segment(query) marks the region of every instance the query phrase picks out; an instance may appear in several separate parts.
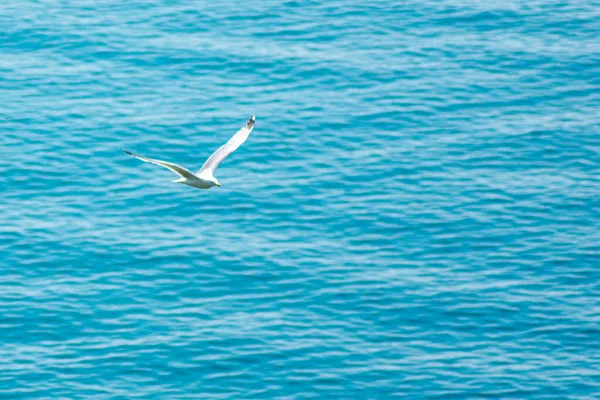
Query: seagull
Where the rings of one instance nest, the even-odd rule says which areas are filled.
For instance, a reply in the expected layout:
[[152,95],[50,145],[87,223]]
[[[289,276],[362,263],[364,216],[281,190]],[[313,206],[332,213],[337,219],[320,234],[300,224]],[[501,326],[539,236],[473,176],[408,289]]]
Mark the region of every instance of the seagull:
[[127,154],[140,160],[162,166],[177,174],[180,178],[172,182],[183,184],[201,189],[209,189],[214,186],[222,187],[220,183],[213,175],[216,169],[227,157],[241,146],[247,140],[254,127],[255,117],[253,114],[248,121],[231,139],[212,154],[206,161],[200,170],[195,174],[183,167],[177,164],[150,158],[144,157],[122,149]]

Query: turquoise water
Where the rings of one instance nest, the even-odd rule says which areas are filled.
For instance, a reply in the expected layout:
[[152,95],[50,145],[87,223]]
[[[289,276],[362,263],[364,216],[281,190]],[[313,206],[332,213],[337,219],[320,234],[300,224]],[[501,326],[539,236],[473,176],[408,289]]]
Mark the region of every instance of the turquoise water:
[[[0,115],[0,166],[0,397],[8,399],[468,399],[600,399],[600,44],[600,8],[592,2],[506,1],[417,1],[199,2],[102,0],[48,2],[11,0],[0,5]],[[249,140],[216,171],[222,187],[203,191],[169,182],[177,177],[167,170],[129,158],[120,148],[176,162],[195,170],[254,113],[257,125]]]

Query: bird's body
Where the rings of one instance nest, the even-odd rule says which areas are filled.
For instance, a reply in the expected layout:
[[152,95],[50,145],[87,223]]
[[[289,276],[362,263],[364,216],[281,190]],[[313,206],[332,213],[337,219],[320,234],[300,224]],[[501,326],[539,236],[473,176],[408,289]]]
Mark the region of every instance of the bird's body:
[[181,178],[172,182],[184,184],[190,186],[201,189],[210,189],[211,187],[216,186],[215,179],[211,178],[204,179],[197,176],[192,178]]
[[169,169],[181,177],[173,182],[183,184],[201,189],[209,189],[214,186],[221,186],[219,182],[213,175],[215,170],[223,160],[245,142],[252,131],[254,126],[255,116],[251,116],[246,125],[239,130],[227,143],[222,146],[210,156],[199,171],[195,174],[180,165],[168,162],[145,157],[135,154],[123,149],[124,152],[143,161],[159,165]]

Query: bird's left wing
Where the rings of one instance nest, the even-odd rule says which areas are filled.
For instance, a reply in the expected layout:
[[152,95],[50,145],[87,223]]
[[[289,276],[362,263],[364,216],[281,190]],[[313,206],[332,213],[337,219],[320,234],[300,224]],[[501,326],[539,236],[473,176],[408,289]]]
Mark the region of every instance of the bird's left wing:
[[247,139],[254,128],[255,116],[251,116],[245,126],[240,129],[227,143],[222,146],[210,156],[198,172],[199,175],[202,172],[210,172],[211,175],[223,160],[242,145]]

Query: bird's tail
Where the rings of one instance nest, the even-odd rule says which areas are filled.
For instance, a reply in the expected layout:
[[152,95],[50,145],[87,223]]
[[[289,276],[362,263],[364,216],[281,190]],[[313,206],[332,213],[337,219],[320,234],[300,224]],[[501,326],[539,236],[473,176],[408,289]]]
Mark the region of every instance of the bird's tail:
[[183,183],[186,179],[182,177],[183,178],[180,178],[171,182],[175,183]]

